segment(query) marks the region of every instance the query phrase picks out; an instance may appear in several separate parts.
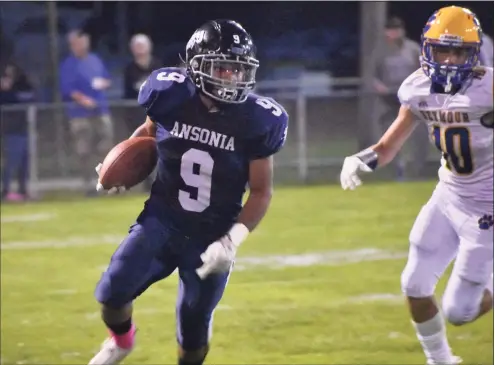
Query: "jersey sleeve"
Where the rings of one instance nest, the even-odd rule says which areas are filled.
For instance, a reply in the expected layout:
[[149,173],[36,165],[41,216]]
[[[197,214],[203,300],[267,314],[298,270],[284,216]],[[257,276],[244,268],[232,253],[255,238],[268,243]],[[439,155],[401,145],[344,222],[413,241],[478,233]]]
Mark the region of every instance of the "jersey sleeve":
[[178,68],[162,68],[152,72],[140,88],[138,96],[138,103],[145,109],[146,113],[152,121],[157,122],[161,116],[165,115],[191,96],[194,92],[195,88],[191,81],[188,77],[184,69]]
[[262,133],[258,134],[251,142],[250,140],[249,156],[251,160],[266,158],[279,152],[283,147],[287,137],[289,116],[283,107],[270,98],[260,98],[256,103],[255,107],[259,108],[256,110],[255,117],[259,119],[257,122],[263,125]]
[[410,89],[411,89],[410,85],[408,81],[409,77],[408,79],[404,80],[399,89],[397,93],[398,98],[401,105],[410,106],[411,104],[411,96]]
[[414,97],[415,93],[417,93],[417,89],[423,85],[425,81],[429,82],[421,68],[419,68],[407,77],[402,83],[397,93],[398,98],[401,105],[407,106],[411,107]]
[[470,96],[472,100],[471,105],[472,115],[472,119],[477,119],[479,118],[481,125],[487,128],[493,129],[493,112],[494,108],[493,89],[494,82],[493,75],[493,68],[482,66],[474,69],[473,76],[473,82],[467,92]]

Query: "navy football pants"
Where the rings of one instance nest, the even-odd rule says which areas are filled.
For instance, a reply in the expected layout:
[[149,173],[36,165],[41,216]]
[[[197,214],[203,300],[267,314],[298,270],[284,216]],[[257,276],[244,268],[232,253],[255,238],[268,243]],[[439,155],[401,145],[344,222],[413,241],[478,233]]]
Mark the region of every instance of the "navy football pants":
[[185,237],[175,230],[160,223],[156,218],[147,216],[139,223],[132,225],[129,234],[123,241],[112,256],[109,266],[102,276],[96,287],[95,296],[99,302],[113,308],[119,308],[130,302],[141,294],[154,283],[167,277],[178,267],[179,273],[179,291],[176,305],[177,325],[177,339],[183,350],[195,350],[207,344],[211,335],[212,317],[215,308],[222,296],[230,273],[212,274],[202,281],[197,275],[195,271],[201,264],[200,255],[210,242],[199,242]]

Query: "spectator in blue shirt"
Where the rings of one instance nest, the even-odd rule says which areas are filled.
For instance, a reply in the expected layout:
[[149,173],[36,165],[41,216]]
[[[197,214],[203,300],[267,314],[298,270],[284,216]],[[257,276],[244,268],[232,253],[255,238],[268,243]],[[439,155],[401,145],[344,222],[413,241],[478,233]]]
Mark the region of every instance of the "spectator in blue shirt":
[[[28,159],[29,155],[28,146],[28,128],[26,116],[26,112],[22,109],[3,112],[3,116],[1,126],[2,142],[4,162],[2,168],[2,200],[18,202],[28,200]],[[32,87],[25,73],[12,62],[7,62],[0,66],[0,106],[16,104],[32,101],[34,96]],[[18,192],[11,191],[11,180],[13,174],[16,174],[18,185]]]
[[[61,65],[60,72],[60,89],[65,102],[71,102],[66,109],[72,134],[75,141],[75,149],[80,161],[84,181],[87,187],[88,194],[92,194],[94,190],[91,181],[94,175],[94,167],[110,149],[113,144],[113,131],[105,91],[111,83],[109,74],[101,59],[95,54],[90,51],[90,40],[88,35],[80,31],[74,31],[68,34],[68,41],[72,55],[68,56]],[[96,136],[100,139],[97,145],[92,144]],[[95,149],[98,153],[94,153]]]

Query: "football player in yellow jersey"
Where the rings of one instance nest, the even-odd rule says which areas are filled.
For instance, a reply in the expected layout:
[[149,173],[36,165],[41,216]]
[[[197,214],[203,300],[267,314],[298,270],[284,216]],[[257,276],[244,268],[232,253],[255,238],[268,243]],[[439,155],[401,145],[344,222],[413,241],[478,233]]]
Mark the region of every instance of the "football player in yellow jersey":
[[431,131],[431,140],[441,152],[441,165],[439,169],[439,182],[429,201],[422,208],[411,230],[409,257],[401,278],[402,289],[408,301],[414,327],[429,364],[458,364],[462,359],[453,355],[447,340],[444,320],[434,300],[434,291],[439,278],[455,258],[455,264],[442,300],[443,313],[449,322],[459,326],[471,322],[492,309],[493,303],[493,124],[493,68],[478,67],[481,42],[481,27],[476,15],[466,8],[453,6],[440,9],[429,18],[423,32],[422,43],[421,69],[410,75],[403,83],[398,92],[401,108],[395,121],[378,142],[369,148],[345,159],[341,174],[342,188],[352,190],[361,184],[358,173],[369,172],[392,161],[395,156],[418,123],[427,123]]

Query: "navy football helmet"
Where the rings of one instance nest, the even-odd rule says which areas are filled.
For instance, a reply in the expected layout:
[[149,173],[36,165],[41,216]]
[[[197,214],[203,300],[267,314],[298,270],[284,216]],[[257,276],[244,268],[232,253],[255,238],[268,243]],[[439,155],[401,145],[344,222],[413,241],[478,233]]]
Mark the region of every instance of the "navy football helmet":
[[241,103],[245,101],[250,91],[254,88],[256,71],[259,66],[259,62],[256,58],[256,49],[251,36],[247,32],[239,23],[231,20],[214,20],[206,23],[195,31],[186,46],[186,63],[188,72],[197,87],[206,95],[215,100],[226,103]]

